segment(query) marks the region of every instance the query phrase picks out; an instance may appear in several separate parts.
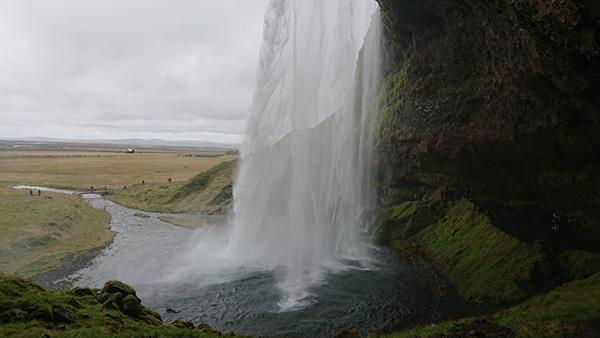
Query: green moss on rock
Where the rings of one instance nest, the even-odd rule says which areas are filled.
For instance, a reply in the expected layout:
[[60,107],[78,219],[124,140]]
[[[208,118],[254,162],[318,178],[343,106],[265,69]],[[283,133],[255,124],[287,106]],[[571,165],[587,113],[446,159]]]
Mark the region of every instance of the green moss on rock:
[[[106,284],[102,290],[84,289],[75,289],[71,291],[48,291],[28,281],[8,276],[0,275],[0,337],[39,337],[45,335],[53,337],[222,337],[223,335],[213,330],[209,331],[202,324],[197,327],[187,325],[186,327],[166,325],[160,320],[160,316],[153,311],[142,306],[133,288],[121,282],[113,281]],[[109,300],[113,306],[105,306]],[[107,298],[102,303],[101,298]]]
[[382,217],[381,226],[377,234],[380,243],[386,244],[405,255],[416,247],[439,266],[467,299],[476,303],[508,303],[523,299],[536,290],[536,284],[549,268],[548,258],[540,245],[524,243],[506,234],[494,226],[486,215],[480,212],[477,207],[466,199],[448,204],[438,201],[412,201],[384,210]]
[[565,337],[573,334],[589,325],[596,333],[600,329],[600,325],[589,322],[600,318],[600,272],[586,279],[570,282],[545,294],[537,296],[509,309],[500,312],[492,317],[494,321],[515,331],[519,337]]
[[585,279],[568,283],[545,294],[536,296],[510,308],[501,310],[495,314],[478,318],[468,318],[446,321],[425,326],[421,326],[382,336],[391,338],[438,337],[456,338],[469,337],[521,337],[526,338],[549,337],[593,337],[600,327],[597,321],[600,316],[600,272]]
[[474,205],[466,200],[462,200],[449,207],[445,216],[417,235],[415,239],[421,246],[443,269],[452,280],[456,281],[460,291],[471,301],[499,303],[510,302],[525,298],[531,289],[530,285],[535,279],[539,269],[546,264],[546,256],[540,245],[529,245],[507,235],[492,225],[488,217],[478,211]]
[[379,94],[376,100],[377,118],[374,128],[375,128],[376,142],[380,145],[392,144],[399,141],[399,136],[404,131],[403,124],[397,112],[402,111],[405,105],[404,92],[407,86],[408,71],[410,68],[410,58],[406,58],[398,71],[389,75],[384,81]]

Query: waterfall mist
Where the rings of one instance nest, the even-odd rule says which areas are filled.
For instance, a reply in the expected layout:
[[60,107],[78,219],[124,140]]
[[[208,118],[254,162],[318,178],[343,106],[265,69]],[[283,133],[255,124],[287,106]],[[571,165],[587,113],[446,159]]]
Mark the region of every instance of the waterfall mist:
[[[145,268],[153,261],[128,264],[124,280],[140,282],[212,284],[239,279],[251,272],[274,270],[280,292],[279,309],[284,310],[298,309],[315,301],[311,295],[311,289],[322,284],[328,272],[352,269],[368,269],[372,267],[371,246],[367,230],[371,224],[375,200],[373,167],[375,162],[372,139],[373,102],[380,86],[381,48],[381,25],[378,6],[375,1],[319,0],[272,0],[267,11],[260,60],[260,71],[252,110],[234,189],[234,207],[228,227],[202,227],[194,232],[168,256],[158,259],[163,268]],[[148,276],[148,271],[155,271],[155,276]]]
[[277,268],[280,275],[279,286],[283,293],[280,308],[287,309],[302,306],[309,295],[309,288],[320,283],[327,271],[367,265],[369,260],[368,243],[361,234],[369,224],[369,212],[374,202],[372,178],[371,125],[372,115],[369,108],[379,83],[380,53],[380,25],[378,8],[374,1],[318,0],[289,1],[273,0],[266,15],[259,79],[246,140],[242,149],[239,173],[234,189],[234,219],[228,243],[230,256],[244,260],[244,265],[259,268]]

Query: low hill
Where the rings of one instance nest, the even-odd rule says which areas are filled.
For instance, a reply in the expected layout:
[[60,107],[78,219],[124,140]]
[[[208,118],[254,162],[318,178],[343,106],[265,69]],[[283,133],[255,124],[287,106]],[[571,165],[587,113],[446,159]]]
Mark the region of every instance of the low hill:
[[210,214],[223,214],[228,212],[232,201],[232,183],[238,161],[233,161],[223,162],[195,176],[185,183],[157,184],[139,184],[110,194],[106,197],[119,204],[132,208],[149,211],[162,212],[194,212]]

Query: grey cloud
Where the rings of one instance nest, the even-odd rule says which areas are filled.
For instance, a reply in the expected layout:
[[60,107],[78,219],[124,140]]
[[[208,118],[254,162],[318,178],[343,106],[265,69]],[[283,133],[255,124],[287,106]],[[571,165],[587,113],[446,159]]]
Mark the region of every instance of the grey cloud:
[[221,142],[230,135],[232,143],[240,140],[245,119],[250,109],[256,74],[264,10],[267,0],[166,0],[158,1],[136,0],[60,0],[46,1],[24,0],[0,0],[0,115],[6,123],[0,130],[0,136],[58,136],[41,134],[53,130],[49,125],[59,126],[53,129],[71,133],[73,138],[83,138],[96,133],[118,137],[137,137],[141,136],[180,138],[184,136],[217,134]]

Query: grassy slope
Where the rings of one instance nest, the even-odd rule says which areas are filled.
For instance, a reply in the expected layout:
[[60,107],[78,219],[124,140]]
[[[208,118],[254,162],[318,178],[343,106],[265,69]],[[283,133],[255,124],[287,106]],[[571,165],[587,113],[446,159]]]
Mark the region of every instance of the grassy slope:
[[0,179],[4,182],[49,186],[61,188],[88,189],[92,186],[99,188],[107,187],[119,189],[126,185],[138,184],[144,179],[146,183],[157,182],[167,182],[167,178],[172,178],[173,182],[180,182],[185,181],[202,171],[212,167],[221,162],[231,160],[234,156],[208,157],[182,157],[173,152],[145,152],[133,154],[125,154],[121,152],[65,151],[0,151]]
[[477,208],[465,199],[446,206],[435,202],[408,202],[385,211],[383,225],[377,237],[387,241],[395,249],[402,252],[416,247],[441,267],[447,276],[454,282],[465,297],[474,303],[504,303],[517,301],[526,297],[535,278],[534,274],[544,265],[546,257],[539,245],[524,243],[507,235],[493,226],[485,215],[478,212]]
[[[523,302],[486,318],[495,325],[508,328],[521,337],[561,336],[572,331],[583,321],[600,318],[600,254],[578,250],[568,249],[550,255],[537,243],[525,243],[502,232],[493,225],[489,218],[470,202],[463,200],[448,203],[433,199],[419,201],[410,201],[382,211],[378,239],[404,255],[423,255],[438,265],[466,298],[475,303],[498,304],[511,304]],[[454,332],[472,324],[470,318],[415,329],[394,334],[393,337],[423,337]],[[544,294],[538,294],[553,283],[561,283],[549,277],[556,277],[556,271],[561,271],[569,282]]]
[[162,221],[175,225],[183,227],[195,229],[207,224],[206,220],[195,217],[187,216],[159,216],[158,218]]
[[30,196],[28,190],[15,190],[10,188],[0,187],[0,271],[26,277],[31,276],[58,266],[65,257],[103,246],[113,237],[109,227],[110,215],[104,211],[94,208],[80,197],[49,193],[44,193],[40,196]]
[[113,201],[122,205],[136,209],[163,212],[189,212],[222,213],[227,211],[231,202],[232,179],[238,161],[234,160],[221,163],[195,176],[184,184],[155,184],[135,185],[125,190],[121,190],[107,196]]
[[[102,290],[81,289],[77,292],[59,291],[46,291],[35,285],[24,280],[0,275],[0,337],[41,337],[46,334],[52,337],[214,337],[222,337],[222,335],[205,326],[194,327],[188,323],[179,322],[172,325],[165,325],[158,315],[142,306],[133,289],[121,283],[111,282]],[[109,285],[117,286],[120,291],[107,292]],[[137,311],[128,310],[122,304],[130,304],[129,308]],[[112,301],[103,301],[108,297]]]
[[416,239],[430,256],[435,258],[444,269],[451,280],[456,280],[460,290],[470,300],[476,302],[489,302],[498,303],[515,301],[526,297],[527,293],[523,285],[533,280],[535,269],[544,264],[545,254],[539,246],[526,244],[505,234],[494,227],[485,215],[480,214],[472,204],[463,200],[450,207],[445,216],[418,234]]
[[[570,282],[547,293],[528,299],[520,304],[501,311],[484,319],[496,325],[510,329],[518,337],[562,337],[574,333],[583,322],[600,319],[600,272],[586,279]],[[461,320],[444,322],[431,326],[420,327],[409,330],[388,335],[386,337],[402,338],[407,337],[427,337],[443,335],[453,337],[452,334],[474,320],[469,318]]]

